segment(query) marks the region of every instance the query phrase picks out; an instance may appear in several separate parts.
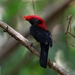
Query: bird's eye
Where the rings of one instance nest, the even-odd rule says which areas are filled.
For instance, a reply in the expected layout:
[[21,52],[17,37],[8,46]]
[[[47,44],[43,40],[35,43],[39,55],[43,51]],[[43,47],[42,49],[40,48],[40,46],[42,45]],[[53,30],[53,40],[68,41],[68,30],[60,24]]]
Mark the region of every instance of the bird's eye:
[[33,21],[34,21],[34,18],[30,19]]
[[31,18],[30,21],[32,23],[42,24],[42,22],[36,18]]
[[43,23],[39,20],[35,18],[34,19],[37,24],[41,24]]

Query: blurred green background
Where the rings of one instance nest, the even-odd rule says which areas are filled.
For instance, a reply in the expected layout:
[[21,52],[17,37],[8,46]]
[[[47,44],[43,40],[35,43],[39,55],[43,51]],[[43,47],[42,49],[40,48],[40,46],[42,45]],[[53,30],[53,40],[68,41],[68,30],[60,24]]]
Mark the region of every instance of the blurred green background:
[[[35,14],[40,16],[44,19],[49,30],[52,34],[53,40],[53,46],[54,47],[50,48],[48,58],[55,62],[65,69],[66,70],[73,75],[75,75],[75,47],[71,46],[69,43],[70,43],[75,46],[75,38],[69,35],[65,35],[65,29],[66,31],[68,21],[66,20],[67,16],[72,15],[71,28],[71,32],[74,36],[75,34],[75,0],[34,0],[35,6]],[[1,71],[0,75],[58,75],[58,73],[52,69],[48,68],[48,67],[45,69],[41,67],[40,67],[39,63],[39,59],[32,53],[26,48],[17,41],[7,33],[2,31],[4,30],[0,28],[0,73]],[[33,42],[35,41],[31,35],[29,33],[29,29],[30,25],[29,22],[25,21],[23,18],[24,15],[29,15],[34,13],[33,5],[32,0],[0,0],[0,20],[2,20],[12,27],[17,31],[21,33],[24,36],[31,42]],[[39,51],[40,51],[40,47],[38,42],[34,43],[34,44]]]

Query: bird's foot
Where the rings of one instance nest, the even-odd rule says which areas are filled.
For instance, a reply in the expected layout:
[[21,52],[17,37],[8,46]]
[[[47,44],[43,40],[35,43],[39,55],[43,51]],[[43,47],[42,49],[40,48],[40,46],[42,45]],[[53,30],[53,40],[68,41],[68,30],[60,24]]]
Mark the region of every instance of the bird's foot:
[[31,43],[30,47],[33,46],[34,43]]
[[33,41],[30,46],[30,47],[33,46],[34,43],[38,41]]
[[5,30],[4,28],[4,32],[8,32],[8,25]]

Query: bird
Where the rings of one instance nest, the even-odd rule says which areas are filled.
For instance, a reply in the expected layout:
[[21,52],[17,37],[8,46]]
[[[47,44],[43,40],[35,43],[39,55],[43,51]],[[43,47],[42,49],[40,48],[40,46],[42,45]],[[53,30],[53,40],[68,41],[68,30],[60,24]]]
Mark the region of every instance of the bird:
[[40,53],[40,57],[39,62],[41,67],[46,68],[47,67],[47,63],[48,55],[49,46],[52,47],[52,36],[50,32],[46,26],[45,22],[40,16],[36,15],[26,15],[28,16],[23,16],[23,17],[27,22],[28,20],[31,25],[30,30],[30,34],[35,38],[33,39],[37,39],[35,40],[40,43],[41,50]]

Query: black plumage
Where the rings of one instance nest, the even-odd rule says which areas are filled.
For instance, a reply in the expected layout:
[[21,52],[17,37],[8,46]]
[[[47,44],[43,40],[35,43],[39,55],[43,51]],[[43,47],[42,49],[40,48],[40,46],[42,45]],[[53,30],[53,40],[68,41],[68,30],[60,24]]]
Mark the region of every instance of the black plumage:
[[40,44],[41,49],[40,56],[40,65],[45,68],[47,67],[47,62],[48,54],[49,46],[52,47],[52,38],[51,33],[47,30],[46,30],[43,28],[37,25],[41,24],[42,26],[42,21],[37,18],[32,18],[28,20],[31,24],[32,26],[30,28],[30,33]]

